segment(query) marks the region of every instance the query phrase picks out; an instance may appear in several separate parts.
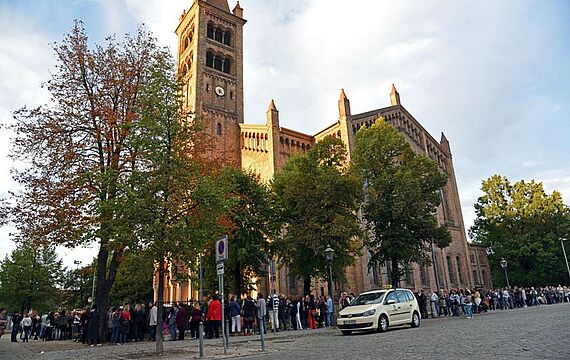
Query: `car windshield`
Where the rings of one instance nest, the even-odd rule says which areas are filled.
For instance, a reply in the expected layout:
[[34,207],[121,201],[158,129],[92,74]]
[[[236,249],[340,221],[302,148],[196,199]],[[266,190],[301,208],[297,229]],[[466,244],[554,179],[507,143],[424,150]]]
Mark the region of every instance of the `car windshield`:
[[385,294],[385,292],[375,292],[373,293],[366,293],[358,295],[350,304],[350,306],[366,305],[373,304],[377,304],[381,303]]

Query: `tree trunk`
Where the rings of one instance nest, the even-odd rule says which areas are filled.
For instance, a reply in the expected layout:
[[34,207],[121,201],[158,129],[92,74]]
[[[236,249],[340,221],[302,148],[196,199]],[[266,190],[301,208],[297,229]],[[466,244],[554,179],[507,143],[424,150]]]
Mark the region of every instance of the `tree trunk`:
[[162,258],[159,264],[158,274],[159,278],[158,280],[157,301],[157,305],[158,309],[157,314],[156,337],[156,354],[162,354],[163,350],[162,322],[163,313],[163,309],[164,275],[164,261]]
[[303,294],[305,295],[309,295],[311,291],[311,278],[310,276],[306,276],[305,278],[304,276],[304,283]]
[[392,257],[391,260],[391,284],[393,288],[395,288],[399,287],[400,283],[400,273],[399,269],[398,258],[396,257]]
[[241,275],[240,262],[236,260],[233,271],[235,280],[235,293],[238,298],[242,294],[242,290],[241,285],[242,287]]

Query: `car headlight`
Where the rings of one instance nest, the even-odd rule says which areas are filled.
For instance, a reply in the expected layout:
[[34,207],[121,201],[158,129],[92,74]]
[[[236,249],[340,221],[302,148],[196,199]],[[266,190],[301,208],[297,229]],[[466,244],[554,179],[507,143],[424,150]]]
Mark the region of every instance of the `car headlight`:
[[376,311],[375,309],[370,309],[372,310],[369,310],[363,313],[362,316],[370,316],[374,315]]

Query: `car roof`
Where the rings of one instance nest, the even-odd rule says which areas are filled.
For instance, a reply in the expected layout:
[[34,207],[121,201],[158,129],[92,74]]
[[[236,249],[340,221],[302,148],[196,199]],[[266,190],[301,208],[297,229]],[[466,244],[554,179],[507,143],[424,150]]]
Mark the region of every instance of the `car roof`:
[[403,290],[412,292],[411,291],[411,290],[404,288],[393,288],[389,289],[380,289],[372,290],[360,293],[359,295],[372,294],[382,292],[387,292],[393,290]]

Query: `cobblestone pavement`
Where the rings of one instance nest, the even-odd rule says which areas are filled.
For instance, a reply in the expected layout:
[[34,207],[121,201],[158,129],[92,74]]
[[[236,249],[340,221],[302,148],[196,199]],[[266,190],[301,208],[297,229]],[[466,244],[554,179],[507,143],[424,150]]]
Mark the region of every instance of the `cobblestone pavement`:
[[[207,358],[226,358],[245,357],[249,359],[301,359],[324,356],[328,359],[452,359],[461,358],[520,359],[570,359],[570,353],[570,304],[563,304],[495,312],[477,315],[471,320],[463,318],[445,318],[424,320],[418,330],[408,327],[394,328],[383,334],[369,333],[342,336],[339,331],[323,329],[268,334],[267,352],[261,353],[259,336],[243,337],[232,337],[227,355],[224,355],[221,340],[207,340],[205,350]],[[9,333],[0,338],[0,359],[22,360],[109,359],[149,359],[158,358],[154,353],[154,343],[146,342],[115,346],[88,347],[68,341],[62,342],[55,341],[51,342],[32,341],[28,343],[9,343]],[[159,358],[172,360],[198,358],[198,342],[194,340],[164,342],[165,353]]]

